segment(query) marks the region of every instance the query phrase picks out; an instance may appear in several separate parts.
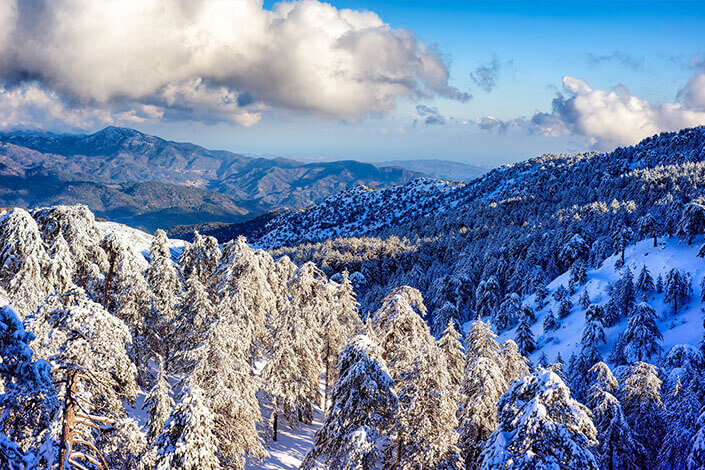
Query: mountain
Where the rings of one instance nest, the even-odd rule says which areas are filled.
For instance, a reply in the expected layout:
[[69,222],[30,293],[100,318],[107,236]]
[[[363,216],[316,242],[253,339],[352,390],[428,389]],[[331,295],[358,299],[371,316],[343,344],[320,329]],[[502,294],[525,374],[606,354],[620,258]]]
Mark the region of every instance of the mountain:
[[398,167],[422,173],[434,178],[456,181],[463,181],[468,182],[480,177],[488,172],[490,168],[451,161],[436,159],[421,159],[417,160],[397,160],[378,163],[377,166],[382,167]]
[[27,171],[38,170],[66,181],[88,181],[105,184],[121,184],[131,182],[155,182],[201,188],[221,193],[237,201],[248,201],[244,205],[257,208],[255,212],[260,213],[284,207],[307,207],[334,193],[362,184],[373,186],[387,186],[405,183],[423,174],[395,167],[379,168],[371,164],[352,161],[344,161],[307,164],[280,158],[274,159],[254,158],[219,150],[209,150],[194,144],[169,141],[128,128],[110,127],[88,135],[56,134],[45,132],[13,132],[0,134],[0,174],[20,176]]

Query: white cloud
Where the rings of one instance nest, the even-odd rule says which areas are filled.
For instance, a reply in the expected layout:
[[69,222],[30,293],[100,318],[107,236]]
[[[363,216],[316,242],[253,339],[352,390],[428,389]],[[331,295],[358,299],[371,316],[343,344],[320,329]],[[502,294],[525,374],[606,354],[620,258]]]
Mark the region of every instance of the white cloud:
[[15,2],[8,0],[0,8],[0,31],[8,31],[5,41],[0,33],[0,73],[8,91],[15,84],[31,80],[65,101],[67,107],[111,110],[115,107],[147,105],[163,108],[165,118],[234,122],[243,125],[252,125],[261,119],[261,111],[267,107],[291,109],[348,120],[391,111],[401,98],[441,96],[465,101],[469,96],[448,85],[448,66],[436,49],[418,41],[412,33],[386,25],[376,13],[344,10],[313,0],[278,3],[272,11],[263,9],[260,0],[142,0],[138,1],[40,0]]
[[610,90],[593,89],[585,80],[569,76],[563,78],[564,93],[558,93],[552,104],[552,112],[537,112],[530,119],[521,118],[505,121],[494,118],[484,118],[476,122],[479,127],[486,130],[496,130],[503,132],[513,129],[522,129],[529,132],[555,137],[573,134],[587,137],[595,148],[608,149],[621,145],[632,145],[647,137],[660,132],[679,130],[683,128],[705,125],[705,75],[696,75],[679,93],[680,103],[655,104],[634,96],[623,85]]

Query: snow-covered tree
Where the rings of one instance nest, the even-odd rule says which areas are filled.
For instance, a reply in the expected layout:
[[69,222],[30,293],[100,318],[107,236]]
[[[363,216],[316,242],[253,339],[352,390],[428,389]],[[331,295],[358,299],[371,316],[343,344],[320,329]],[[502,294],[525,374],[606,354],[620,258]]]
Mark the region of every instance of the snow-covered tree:
[[535,304],[537,311],[543,308],[545,304],[545,300],[548,296],[548,289],[544,284],[540,284],[537,288],[535,294]]
[[421,351],[416,355],[410,367],[400,373],[396,385],[399,400],[395,422],[395,436],[397,440],[395,462],[396,468],[432,468],[463,469],[463,464],[457,444],[458,436],[456,430],[458,405],[453,394],[447,392],[451,387],[451,380],[444,356],[438,348],[432,347]]
[[587,288],[584,288],[580,296],[579,301],[580,306],[581,306],[586,309],[590,306],[591,302],[589,294]]
[[218,458],[218,441],[215,431],[215,423],[213,415],[206,405],[202,392],[198,386],[192,385],[182,392],[182,396],[174,408],[155,443],[157,450],[155,470],[168,470],[177,468],[184,470],[216,470],[222,468]]
[[497,404],[508,387],[508,383],[494,353],[489,357],[480,356],[468,363],[462,385],[461,400],[460,425],[459,429],[460,435],[459,447],[461,447],[467,468],[472,469],[476,468],[478,464],[478,458],[484,447],[485,442],[497,426]]
[[501,332],[515,325],[519,318],[522,306],[521,299],[517,293],[508,293],[503,300],[498,310],[497,309],[492,317],[493,324],[498,332]]
[[705,411],[699,415],[696,425],[698,430],[692,440],[692,445],[687,460],[687,470],[701,470],[705,469]]
[[501,291],[499,283],[494,276],[490,276],[487,280],[484,280],[479,283],[475,293],[476,311],[477,315],[481,317],[490,316],[496,312],[500,305],[501,296]]
[[570,278],[569,282],[571,286],[575,286],[584,284],[587,280],[587,274],[585,265],[582,260],[577,260],[572,266],[570,272]]
[[576,233],[562,248],[559,253],[559,258],[564,266],[569,266],[577,260],[584,260],[589,252],[589,248],[586,242],[582,236]]
[[[40,447],[45,439],[51,442],[49,427],[58,406],[57,396],[52,381],[50,364],[43,360],[35,360],[33,352],[28,346],[34,339],[34,335],[26,331],[14,310],[7,305],[0,306],[0,435],[6,439],[10,448],[15,449],[23,456],[25,452],[37,455]],[[0,295],[0,305],[5,303]],[[0,457],[4,453],[0,449]]]
[[663,292],[663,278],[661,274],[660,273],[657,277],[656,284],[656,291],[659,295],[660,294]]
[[479,318],[472,322],[465,339],[465,346],[466,366],[479,357],[493,358],[499,355],[500,349],[500,344],[496,341],[497,336],[491,328],[489,324]]
[[550,308],[546,313],[543,322],[543,328],[544,334],[557,330],[560,326],[557,320]]
[[507,340],[502,344],[499,355],[498,361],[505,376],[506,381],[509,383],[530,373],[529,360],[519,353],[517,344],[512,340]]
[[689,273],[684,273],[673,267],[667,274],[664,285],[664,302],[672,304],[672,310],[674,314],[678,313],[678,310],[688,303],[692,295],[692,291],[691,278]]
[[513,382],[500,400],[497,413],[499,424],[496,430],[490,436],[482,453],[480,468],[484,470],[513,468],[520,469],[583,469],[598,470],[598,463],[589,448],[598,444],[596,437],[597,433],[592,421],[590,411],[570,396],[570,390],[556,374],[548,370],[539,369],[535,373]]
[[660,392],[662,381],[658,378],[655,366],[644,362],[638,362],[630,367],[624,380],[621,391],[621,401],[624,412],[630,425],[635,432],[639,441],[647,451],[647,461],[655,462],[663,439],[664,430],[663,414],[664,408]]
[[698,234],[705,232],[705,207],[698,201],[692,201],[685,206],[680,220],[677,225],[676,233],[690,245],[693,239]]
[[630,227],[619,223],[612,235],[613,243],[613,247],[616,253],[620,253],[620,258],[616,264],[619,267],[624,266],[625,249],[627,245],[632,242],[634,238],[634,234]]
[[516,330],[515,341],[517,344],[520,353],[525,356],[531,354],[536,348],[536,342],[532,333],[530,320],[528,316],[522,315]]
[[624,353],[629,361],[646,361],[661,350],[658,341],[662,339],[662,335],[656,324],[656,314],[653,308],[644,301],[638,304],[629,317],[627,327],[623,335],[623,340],[625,349]]
[[465,363],[465,356],[461,340],[462,336],[455,328],[455,321],[449,320],[446,328],[438,342],[438,346],[444,355],[450,376],[451,383],[454,388],[458,388],[463,380]]
[[221,254],[217,240],[213,237],[208,236],[204,237],[196,231],[194,235],[193,243],[187,245],[182,252],[178,262],[185,278],[189,278],[194,275],[204,286],[210,286],[213,280],[213,273],[221,258]]
[[316,433],[314,445],[307,455],[301,468],[307,470],[315,468],[317,458],[324,460],[327,468],[334,470],[348,470],[359,469],[382,470],[385,459],[391,452],[392,439],[391,434],[398,401],[394,389],[394,383],[381,356],[381,350],[368,336],[357,336],[345,347],[338,363],[338,379],[333,390],[331,407],[320,430]]
[[163,362],[159,357],[159,372],[155,384],[144,399],[149,412],[149,417],[147,438],[150,443],[154,442],[159,435],[174,406],[174,401],[172,397],[172,391]]
[[638,220],[638,229],[640,236],[653,237],[653,246],[657,248],[657,239],[659,231],[658,229],[659,225],[654,217],[649,212]]
[[610,299],[605,310],[604,322],[606,326],[610,326],[617,322],[620,318],[628,318],[637,300],[636,291],[631,270],[626,266],[623,271],[620,279],[615,282],[610,291]]
[[459,312],[457,306],[449,301],[445,301],[441,306],[434,314],[432,321],[432,327],[431,331],[434,337],[440,338],[447,326],[449,321],[457,322],[460,323],[459,318]]
[[606,364],[598,361],[589,371],[588,378],[590,385],[587,395],[587,403],[593,414],[593,422],[597,430],[597,439],[599,443],[594,452],[600,463],[600,467],[605,470],[638,470],[644,467],[646,461],[645,449],[637,440],[631,427],[626,420],[620,403],[615,395],[618,389],[618,382]]
[[649,294],[655,290],[654,280],[646,266],[647,265],[643,265],[636,282],[636,289],[643,294]]
[[679,379],[666,399],[666,409],[664,415],[665,426],[664,439],[658,454],[658,470],[686,470],[689,456],[693,445],[693,441],[698,431],[698,418],[701,408],[701,404],[692,386],[682,386]]
[[571,300],[569,296],[566,296],[558,302],[557,316],[562,319],[567,317],[571,312],[573,305]]
[[188,386],[199,388],[202,403],[211,413],[214,424],[213,433],[217,440],[218,456],[223,466],[230,468],[243,469],[246,455],[253,459],[260,459],[266,455],[258,436],[257,425],[261,420],[260,407],[256,397],[258,385],[248,360],[249,349],[242,330],[226,317],[211,323],[204,339],[198,347],[187,356],[194,363],[187,380]]

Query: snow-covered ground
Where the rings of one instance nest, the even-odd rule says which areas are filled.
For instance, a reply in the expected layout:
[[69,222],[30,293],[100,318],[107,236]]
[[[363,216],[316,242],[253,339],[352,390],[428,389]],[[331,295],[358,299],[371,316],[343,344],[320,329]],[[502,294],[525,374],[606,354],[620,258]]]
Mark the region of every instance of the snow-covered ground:
[[[105,235],[112,233],[119,235],[125,243],[137,258],[147,260],[153,239],[153,235],[147,233],[137,229],[129,227],[125,225],[113,222],[96,222],[97,228]],[[186,241],[175,239],[169,239],[168,246],[172,254],[172,258],[177,259],[180,255],[186,245]]]
[[[644,240],[625,248],[625,265],[630,268],[636,281],[644,264],[650,272],[655,282],[659,274],[665,279],[667,271],[674,268],[690,273],[692,279],[693,295],[689,303],[674,316],[669,305],[664,304],[663,294],[652,293],[647,300],[659,317],[657,324],[663,336],[661,343],[664,355],[673,346],[679,344],[698,345],[703,336],[703,312],[700,300],[701,292],[700,282],[705,274],[705,260],[696,256],[702,241],[699,236],[690,246],[675,238],[661,239],[657,247],[653,247],[653,239]],[[551,295],[561,285],[568,286],[569,273],[565,273],[554,280],[548,285],[549,295],[547,299],[548,305],[536,313],[537,320],[532,329],[538,344],[537,351],[530,356],[534,364],[543,351],[551,362],[556,358],[558,351],[566,362],[573,352],[579,353],[582,332],[585,321],[584,308],[578,304],[583,289],[587,288],[592,303],[603,305],[608,301],[607,286],[620,278],[623,270],[614,267],[619,257],[615,255],[605,260],[600,268],[587,271],[588,280],[585,285],[577,287],[571,299],[574,306],[570,314],[561,321],[561,328],[546,335],[543,334],[543,321],[549,307],[555,314],[559,307]],[[611,327],[605,329],[606,344],[601,346],[601,351],[606,359],[614,343],[627,326],[627,320],[623,319]],[[500,335],[500,340],[515,339],[515,328]],[[534,307],[534,295],[527,297],[525,303]]]

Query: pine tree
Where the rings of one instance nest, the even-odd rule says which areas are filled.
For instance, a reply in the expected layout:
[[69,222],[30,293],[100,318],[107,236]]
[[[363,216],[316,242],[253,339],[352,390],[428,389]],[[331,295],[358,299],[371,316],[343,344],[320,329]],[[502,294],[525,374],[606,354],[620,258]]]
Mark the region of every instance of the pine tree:
[[569,370],[574,392],[579,398],[583,397],[587,385],[583,379],[594,365],[602,360],[602,356],[598,349],[601,344],[605,344],[605,336],[602,322],[604,315],[604,311],[601,306],[593,304],[589,306],[585,313],[585,324],[582,335],[580,356],[571,365]]
[[572,301],[571,301],[569,296],[565,296],[562,300],[561,299],[558,305],[557,316],[561,319],[566,318],[570,314],[573,307]]
[[497,413],[499,425],[489,438],[481,456],[482,461],[480,468],[484,470],[513,468],[522,469],[583,469],[598,470],[598,465],[589,448],[597,444],[596,431],[587,408],[570,397],[570,390],[556,374],[543,368],[538,371],[512,383],[500,400]]
[[178,341],[177,347],[181,350],[194,348],[198,345],[204,336],[209,324],[216,318],[216,310],[208,295],[206,288],[194,273],[186,280],[184,296],[178,307],[178,316],[174,322],[177,326],[173,329]]
[[693,390],[690,386],[682,386],[678,378],[676,385],[666,400],[666,409],[664,419],[666,426],[663,443],[658,454],[658,470],[686,470],[689,456],[693,445],[693,441],[698,431],[698,415],[701,408],[701,404]]
[[529,360],[519,353],[517,344],[512,340],[507,340],[502,345],[499,355],[498,361],[508,383],[525,376],[530,373]]
[[494,356],[489,357],[478,357],[468,363],[462,385],[460,421],[460,444],[467,468],[472,469],[477,468],[479,455],[482,451],[485,442],[497,427],[497,404],[509,385],[500,366]]
[[639,470],[645,465],[646,461],[645,449],[636,439],[633,431],[625,417],[620,403],[615,395],[618,389],[618,382],[606,364],[598,361],[588,372],[590,387],[587,394],[587,403],[593,414],[593,421],[597,431],[598,446],[594,452],[600,462],[600,468],[607,470]]
[[[6,304],[0,307],[0,381],[2,392],[0,396],[0,437],[7,439],[7,445],[24,456],[24,449],[36,454],[49,431],[50,423],[59,405],[51,374],[51,366],[44,360],[34,360],[34,353],[28,346],[35,338],[33,334],[25,330],[15,311]],[[0,305],[6,303],[0,295]],[[4,453],[0,449],[0,457]]]
[[635,432],[639,441],[646,450],[647,461],[655,462],[663,439],[664,427],[663,416],[664,406],[662,402],[660,390],[662,382],[657,376],[656,367],[645,362],[638,362],[629,368],[621,390],[621,401],[624,412],[630,425]]
[[634,236],[633,232],[629,227],[619,224],[613,234],[613,245],[615,252],[620,254],[620,258],[617,262],[615,266],[620,267],[624,266],[625,250],[627,245],[632,242]]
[[544,318],[543,324],[543,328],[544,334],[557,330],[560,326],[553,313],[549,308]]
[[492,320],[495,327],[498,332],[501,332],[515,325],[519,317],[521,309],[521,300],[517,293],[508,293],[505,297],[499,308],[493,316]]
[[394,389],[394,383],[381,356],[381,350],[368,336],[357,336],[345,347],[338,363],[338,380],[333,388],[331,408],[320,430],[316,433],[314,445],[307,455],[301,467],[304,470],[316,468],[316,459],[324,459],[327,468],[334,470],[349,470],[361,468],[373,470],[381,470],[386,455],[391,453],[391,432],[398,401]]
[[699,202],[693,201],[687,204],[683,210],[682,216],[677,225],[676,232],[681,238],[687,241],[689,246],[692,242],[693,238],[698,234],[703,233],[705,226],[705,207]]
[[526,356],[532,353],[536,348],[536,343],[531,330],[530,319],[524,315],[519,322],[516,332],[515,340],[519,349],[520,354]]
[[457,306],[449,301],[445,301],[435,313],[432,322],[432,333],[435,338],[440,338],[446,328],[449,321],[459,321],[459,314]]
[[658,228],[659,226],[654,217],[649,213],[641,217],[638,221],[639,233],[642,236],[653,237],[653,246],[657,247]]
[[667,274],[664,286],[664,302],[672,304],[672,310],[674,315],[678,313],[678,310],[688,303],[692,295],[692,291],[690,274],[681,272],[673,267]]
[[640,302],[630,315],[627,327],[624,333],[623,340],[625,350],[624,352],[628,360],[633,361],[646,361],[653,355],[658,353],[661,349],[658,344],[658,340],[663,338],[656,324],[656,312],[645,302]]
[[479,317],[491,316],[496,312],[500,305],[500,291],[501,291],[499,283],[494,276],[490,276],[487,280],[481,281],[478,285],[475,295],[476,303],[476,312]]
[[570,279],[569,283],[573,286],[580,285],[584,284],[587,280],[587,274],[584,262],[581,260],[577,260],[571,267],[570,275]]
[[500,350],[500,346],[496,339],[497,335],[493,331],[490,325],[479,318],[472,322],[465,339],[465,346],[466,366],[479,357],[493,358],[499,355]]
[[51,258],[51,268],[50,281],[54,288],[55,293],[64,294],[74,289],[73,278],[76,267],[67,242],[59,230],[59,232],[52,243],[50,251]]
[[659,295],[660,294],[663,292],[663,278],[661,274],[660,273],[657,277],[656,284],[656,291]]
[[256,397],[258,385],[248,360],[249,344],[244,338],[243,331],[227,318],[221,318],[211,324],[202,343],[187,356],[194,363],[187,380],[189,387],[199,388],[202,404],[211,412],[214,425],[212,432],[216,438],[217,452],[222,464],[230,468],[244,469],[246,455],[253,459],[261,459],[266,453],[258,437],[257,425],[261,420],[260,407]]
[[164,369],[163,361],[159,360],[160,366],[156,382],[145,398],[145,404],[148,408],[149,414],[148,430],[147,437],[150,443],[154,442],[159,435],[174,406],[174,402],[171,396],[172,391],[167,379],[167,375]]
[[202,392],[197,386],[193,385],[183,391],[181,399],[176,405],[164,426],[163,431],[155,443],[157,454],[155,470],[167,470],[176,468],[186,470],[214,470],[222,468],[219,462],[217,454],[217,440],[213,415],[205,405]]
[[395,422],[396,449],[395,464],[396,468],[452,468],[461,470],[464,466],[457,443],[458,435],[456,431],[458,406],[454,395],[447,393],[451,386],[451,380],[444,357],[438,348],[432,347],[421,351],[417,354],[409,368],[400,373],[396,384],[399,400]]
[[548,289],[544,284],[540,284],[537,288],[535,294],[535,305],[537,310],[542,309],[545,305],[545,300],[548,296]]
[[692,444],[687,461],[687,470],[701,470],[705,469],[705,410],[699,416],[696,425],[697,431],[692,440]]
[[655,289],[654,281],[649,271],[644,264],[636,282],[636,289],[643,294],[647,294],[653,292]]
[[561,284],[554,292],[553,295],[554,301],[555,299],[558,303],[559,302],[569,297],[570,295],[568,291],[565,286]]
[[465,356],[461,340],[462,336],[455,328],[455,321],[449,320],[446,328],[442,336],[438,342],[438,346],[442,352],[445,358],[450,376],[451,383],[456,390],[461,384],[464,376]]
[[571,238],[559,252],[559,258],[564,266],[568,266],[578,260],[583,260],[588,256],[589,248],[586,242],[582,236],[578,234],[574,234]]
[[587,288],[584,288],[579,299],[579,303],[582,307],[586,309],[590,306],[591,302],[588,292]]
[[212,237],[204,237],[195,230],[193,243],[187,245],[182,252],[178,262],[185,279],[194,276],[205,286],[209,286],[213,279],[212,275],[221,258],[221,253],[216,239]]

